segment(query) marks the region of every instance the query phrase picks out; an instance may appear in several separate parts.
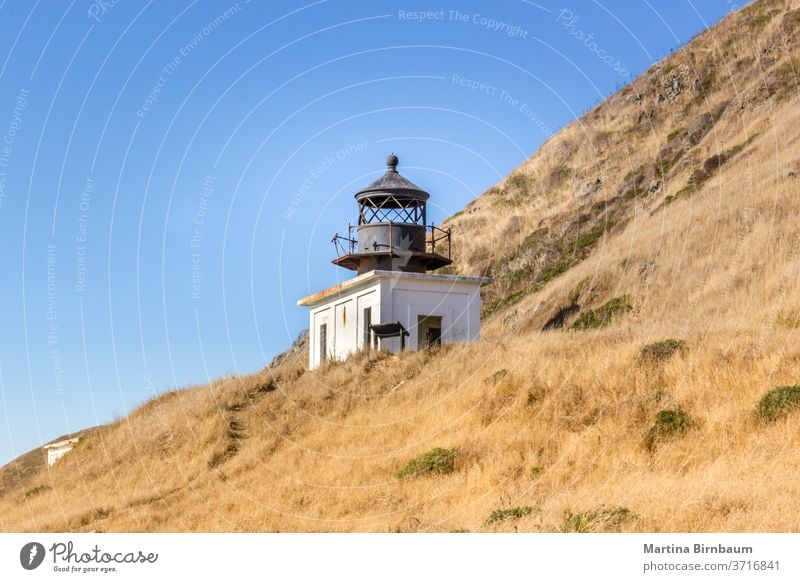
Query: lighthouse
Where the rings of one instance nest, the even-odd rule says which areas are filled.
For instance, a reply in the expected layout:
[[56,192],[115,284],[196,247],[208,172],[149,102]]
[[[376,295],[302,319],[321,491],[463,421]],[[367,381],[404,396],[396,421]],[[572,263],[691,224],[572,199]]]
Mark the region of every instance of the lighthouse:
[[384,175],[355,194],[358,213],[356,224],[348,226],[346,235],[336,234],[332,240],[337,254],[332,263],[356,273],[356,277],[297,301],[298,305],[310,308],[309,335],[309,368],[314,369],[329,359],[342,359],[359,350],[380,349],[394,352],[432,347],[446,343],[478,340],[480,329],[480,287],[491,282],[491,278],[437,274],[432,272],[451,263],[451,232],[427,223],[427,204],[431,195],[397,172],[398,158],[393,154],[386,159],[387,167]]

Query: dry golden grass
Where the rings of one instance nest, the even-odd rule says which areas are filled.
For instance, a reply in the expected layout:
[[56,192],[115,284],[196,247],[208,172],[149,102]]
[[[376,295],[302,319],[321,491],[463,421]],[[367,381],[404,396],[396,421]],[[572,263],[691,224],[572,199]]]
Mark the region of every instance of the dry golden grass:
[[[624,507],[631,513],[622,521],[598,519],[599,530],[676,531],[794,531],[797,527],[800,413],[768,424],[754,416],[755,403],[769,388],[797,381],[800,356],[796,331],[776,331],[757,347],[749,330],[699,331],[687,337],[687,349],[661,364],[639,362],[641,343],[631,331],[614,326],[598,333],[559,332],[510,338],[494,334],[478,344],[451,346],[438,353],[405,353],[400,358],[369,354],[291,379],[303,369],[300,361],[280,371],[274,391],[258,391],[272,379],[270,373],[226,379],[211,386],[164,395],[120,421],[93,434],[36,482],[53,488],[26,499],[22,491],[7,492],[1,502],[4,530],[193,531],[421,531],[482,530],[557,531],[565,527],[569,515]],[[458,449],[453,474],[399,480],[395,474],[410,459],[437,446]],[[689,413],[694,425],[686,433],[662,440],[650,451],[644,440],[658,410],[678,407]],[[533,507],[531,514],[486,527],[485,522],[495,509]],[[405,378],[398,387],[390,378]],[[235,420],[237,437],[229,434]]]
[[[767,424],[754,411],[761,396],[777,386],[800,384],[800,106],[794,77],[783,66],[797,55],[798,2],[761,2],[729,18],[553,138],[515,173],[529,180],[499,184],[450,221],[457,231],[482,235],[458,238],[458,270],[472,273],[488,268],[500,280],[487,299],[505,299],[504,275],[541,259],[516,252],[518,244],[542,225],[555,234],[552,253],[562,253],[577,214],[601,224],[604,200],[615,205],[614,226],[563,274],[487,314],[482,341],[396,357],[372,352],[308,373],[302,353],[295,353],[275,368],[161,396],[121,420],[94,432],[52,469],[0,495],[0,530],[145,531],[798,531],[800,510],[800,411]],[[660,188],[624,203],[625,175],[655,160],[673,132],[729,101],[709,131],[660,177]],[[397,479],[406,462],[437,447],[457,450],[453,473]],[[633,308],[598,330],[569,331],[565,328],[581,313],[627,294]],[[683,410],[692,421],[687,429],[648,445],[647,435],[661,410]],[[678,194],[707,158],[725,152],[734,152],[692,192],[663,205],[668,196]],[[644,345],[669,338],[684,340],[686,347],[662,362],[639,358]],[[675,97],[655,98],[664,79],[685,69],[696,82]],[[542,333],[542,326],[562,307],[576,305],[562,328]],[[602,176],[598,191],[587,196],[580,188]]]

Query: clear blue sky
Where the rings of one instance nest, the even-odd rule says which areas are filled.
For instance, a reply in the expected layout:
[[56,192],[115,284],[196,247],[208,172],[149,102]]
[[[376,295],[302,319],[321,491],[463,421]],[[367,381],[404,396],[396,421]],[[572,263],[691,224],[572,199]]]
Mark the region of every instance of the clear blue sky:
[[432,193],[433,218],[438,224],[530,156],[548,136],[734,8],[734,2],[677,0],[536,2],[521,0],[248,2],[14,1],[0,4],[0,232],[5,268],[0,284],[3,329],[0,338],[0,464],[60,434],[112,420],[161,390],[196,384],[221,375],[257,371],[306,328],[307,312],[295,300],[352,275],[331,265],[330,237],[354,219],[353,192],[382,173],[386,154],[397,153],[403,174]]

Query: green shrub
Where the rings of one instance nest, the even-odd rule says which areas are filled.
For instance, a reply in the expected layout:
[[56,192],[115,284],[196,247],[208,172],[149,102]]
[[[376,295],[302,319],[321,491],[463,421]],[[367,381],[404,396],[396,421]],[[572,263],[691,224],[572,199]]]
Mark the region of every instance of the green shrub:
[[663,207],[667,206],[676,200],[676,196],[672,195],[667,195],[669,196],[666,196],[662,203],[659,207],[659,209]]
[[[656,212],[678,200],[689,196],[694,193],[697,187],[696,183],[691,183],[678,191],[673,195],[666,196],[662,203],[652,212]],[[693,174],[689,181],[699,178],[699,174]]]
[[603,508],[591,511],[576,513],[578,514],[567,513],[561,531],[568,532],[586,533],[600,531],[619,526],[635,517],[635,515],[628,509],[624,507],[615,507],[613,508]]
[[534,508],[527,506],[522,506],[511,508],[494,510],[487,519],[485,523],[487,526],[500,523],[510,519],[518,519],[531,514],[534,510]]
[[527,296],[539,290],[537,285],[531,285],[533,286],[528,286],[507,295],[499,297],[492,301],[488,301],[482,305],[482,317],[507,308],[512,306],[521,301]]
[[682,434],[692,427],[693,423],[689,415],[685,412],[679,409],[666,409],[658,412],[655,419],[654,423],[648,431],[646,435],[645,440],[648,449],[653,450],[656,444],[661,440],[678,436]]
[[631,299],[629,295],[623,295],[610,300],[595,310],[590,310],[582,314],[569,328],[573,330],[583,330],[600,328],[609,325],[616,316],[626,313],[632,309]]
[[502,276],[502,280],[503,284],[511,288],[516,286],[523,282],[528,280],[532,277],[533,269],[533,265],[526,265],[518,269],[510,270]]
[[606,228],[603,226],[598,226],[582,234],[567,244],[564,249],[564,252],[568,254],[573,254],[584,249],[595,245],[606,232]]
[[670,359],[673,355],[686,349],[684,340],[674,339],[669,339],[663,340],[645,345],[641,350],[639,358],[640,362],[662,362]]
[[407,465],[396,474],[399,479],[403,479],[413,477],[420,477],[452,473],[455,468],[454,463],[457,449],[453,449],[436,448],[426,453],[413,459],[406,464]]
[[554,279],[564,273],[577,263],[577,261],[570,259],[564,259],[546,270],[539,276],[538,281],[539,285],[543,285]]
[[778,387],[765,394],[760,400],[757,407],[757,414],[764,420],[770,422],[775,420],[787,414],[793,409],[800,407],[800,385]]
[[[725,155],[729,158],[734,156],[742,151],[747,147],[759,136],[759,132],[757,132],[750,135],[745,141],[738,144],[734,146],[725,152]],[[800,60],[798,63],[800,64]]]

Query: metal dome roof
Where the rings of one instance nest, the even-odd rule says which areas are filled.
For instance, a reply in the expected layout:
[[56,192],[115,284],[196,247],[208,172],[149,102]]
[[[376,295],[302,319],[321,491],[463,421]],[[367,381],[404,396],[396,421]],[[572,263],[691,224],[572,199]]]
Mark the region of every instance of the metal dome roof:
[[355,194],[356,200],[361,203],[367,201],[386,208],[393,206],[391,198],[403,205],[422,205],[429,199],[430,195],[397,172],[398,158],[393,154],[386,159],[387,170],[384,175]]

